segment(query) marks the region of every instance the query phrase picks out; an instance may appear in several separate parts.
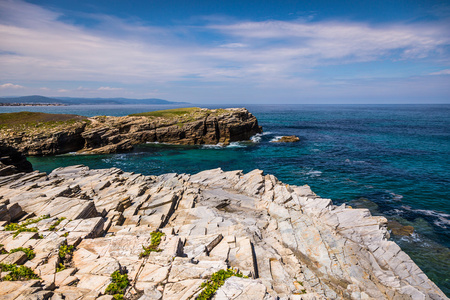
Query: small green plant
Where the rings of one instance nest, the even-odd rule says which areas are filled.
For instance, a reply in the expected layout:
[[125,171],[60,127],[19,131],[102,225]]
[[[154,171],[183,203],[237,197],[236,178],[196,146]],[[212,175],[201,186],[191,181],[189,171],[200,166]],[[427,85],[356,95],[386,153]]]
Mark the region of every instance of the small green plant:
[[69,235],[69,232],[66,232],[61,236],[66,237]]
[[3,248],[5,246],[2,244],[0,244],[0,254],[6,254],[9,252],[7,251]]
[[64,220],[67,218],[64,217],[59,218],[54,224],[52,224],[49,228],[50,231],[54,231],[59,224]]
[[19,224],[17,223],[11,223],[5,226],[5,231],[15,231],[13,237],[16,237],[19,233],[24,232],[36,232],[39,230],[35,227],[28,228],[27,226],[38,222],[49,217],[48,215],[45,215],[38,218],[25,220]]
[[59,249],[59,256],[61,259],[65,259],[68,254],[70,256],[72,254],[74,247],[73,245],[67,245],[65,242],[63,245],[62,243]]
[[232,269],[229,269],[225,270],[220,270],[212,274],[211,279],[207,280],[207,281],[202,283],[201,286],[203,289],[201,293],[197,296],[196,300],[208,300],[212,298],[217,290],[224,284],[225,280],[233,276],[242,277],[247,278],[247,277],[243,275],[243,274]]
[[161,241],[162,236],[166,235],[162,232],[156,231],[154,231],[150,233],[151,237],[151,244],[145,247],[146,246],[142,246],[142,247],[144,251],[140,253],[140,258],[147,257],[152,252],[158,252],[162,251],[162,250],[158,248]]
[[0,263],[0,268],[1,272],[11,272],[2,278],[3,281],[14,281],[36,279],[40,279],[31,269],[25,266],[18,266],[14,264],[6,264]]
[[57,268],[56,267],[56,272],[58,272],[62,271],[66,269],[66,266],[64,264],[60,263],[59,264]]
[[123,296],[128,285],[129,285],[129,281],[128,276],[127,274],[123,274],[118,270],[111,274],[111,282],[107,287],[105,291],[106,294],[113,295],[114,299],[124,299]]
[[74,246],[72,245],[67,245],[66,241],[65,243],[61,244],[59,250],[58,255],[60,259],[60,263],[59,264],[57,268],[56,266],[56,272],[59,272],[65,269],[66,269],[66,264],[68,264],[72,257],[72,254],[74,250]]
[[13,249],[8,253],[14,253],[20,251],[24,252],[27,256],[27,259],[30,260],[34,258],[35,256],[35,252],[30,248],[26,248],[21,247]]

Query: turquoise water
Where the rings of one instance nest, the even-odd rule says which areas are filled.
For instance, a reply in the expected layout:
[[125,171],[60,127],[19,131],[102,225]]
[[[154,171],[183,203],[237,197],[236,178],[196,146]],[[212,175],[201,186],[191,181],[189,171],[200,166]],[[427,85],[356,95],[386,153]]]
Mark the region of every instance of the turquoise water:
[[[410,237],[394,238],[432,280],[436,282],[446,294],[450,296],[450,199],[448,190],[450,181],[450,105],[285,105],[261,106],[247,105],[248,109],[257,117],[264,130],[264,134],[253,138],[251,142],[234,143],[228,147],[200,146],[178,146],[159,144],[147,144],[138,146],[131,153],[91,156],[70,154],[53,157],[30,158],[34,168],[48,172],[57,167],[83,163],[93,168],[119,167],[123,170],[155,175],[169,172],[194,173],[207,169],[220,167],[225,170],[241,169],[246,172],[258,168],[274,175],[286,183],[299,185],[309,184],[316,193],[323,197],[330,198],[337,204],[347,202],[356,207],[366,206],[375,214],[382,215],[406,225],[414,225],[415,233]],[[65,113],[75,113],[88,116],[99,115],[123,115],[136,112],[170,108],[167,106],[70,106],[66,107],[1,107],[0,112],[26,110]],[[274,138],[284,135],[298,135],[301,142],[289,144],[271,143]]]

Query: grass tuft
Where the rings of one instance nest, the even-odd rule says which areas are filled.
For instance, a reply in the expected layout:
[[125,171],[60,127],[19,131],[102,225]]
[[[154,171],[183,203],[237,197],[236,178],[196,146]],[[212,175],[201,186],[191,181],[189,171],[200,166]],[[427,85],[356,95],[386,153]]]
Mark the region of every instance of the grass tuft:
[[9,272],[9,274],[8,274],[1,279],[4,281],[20,281],[34,279],[40,279],[31,269],[25,266],[18,266],[14,264],[6,264],[0,263],[0,271],[3,272]]
[[111,274],[111,282],[107,287],[105,291],[106,294],[113,295],[114,299],[122,299],[126,289],[129,284],[128,274],[123,274],[118,270]]
[[162,251],[162,250],[158,248],[161,241],[162,236],[166,235],[162,232],[155,231],[150,233],[151,237],[151,244],[148,246],[142,246],[142,247],[144,251],[140,253],[140,258],[147,257],[152,252],[158,252]]
[[201,286],[203,289],[201,293],[197,296],[196,300],[208,300],[212,298],[217,290],[224,284],[225,280],[233,276],[248,278],[242,274],[232,269],[228,269],[226,270],[220,270],[212,274],[211,279],[207,280],[207,281],[202,283]]

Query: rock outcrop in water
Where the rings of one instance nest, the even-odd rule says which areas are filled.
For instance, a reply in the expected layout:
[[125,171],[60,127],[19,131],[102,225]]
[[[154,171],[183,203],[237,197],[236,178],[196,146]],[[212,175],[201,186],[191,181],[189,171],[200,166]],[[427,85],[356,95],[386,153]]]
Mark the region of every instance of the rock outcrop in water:
[[[26,155],[52,155],[78,151],[85,153],[110,153],[128,151],[132,149],[134,145],[149,142],[154,142],[178,144],[227,144],[234,141],[247,140],[252,136],[262,131],[256,118],[244,108],[224,109],[213,110],[196,108],[185,108],[181,109],[168,110],[163,113],[159,111],[123,117],[100,116],[89,118],[65,118],[63,122],[38,122],[9,128],[0,121],[4,127],[0,132],[0,137],[4,143],[19,150]],[[48,119],[48,114],[43,114]]]
[[[150,176],[124,172],[118,169],[91,170],[83,165],[55,169],[50,175],[38,172],[0,177],[0,200],[2,211],[10,211],[8,221],[29,220],[22,226],[2,227],[13,231],[0,231],[0,243],[7,254],[0,255],[0,263],[22,264],[35,272],[41,279],[0,282],[0,299],[113,299],[104,293],[111,290],[111,274],[127,274],[129,285],[123,292],[126,299],[194,299],[202,291],[201,284],[218,271],[229,268],[237,269],[247,277],[231,277],[216,291],[214,299],[444,299],[447,298],[394,242],[387,240],[386,218],[371,216],[367,209],[352,209],[345,206],[337,206],[313,193],[308,186],[289,186],[258,170],[245,174],[239,171],[224,172],[218,169],[201,172],[195,175],[169,174]],[[164,232],[159,245],[144,253],[154,243],[150,232]],[[10,251],[20,247],[33,249],[35,257],[28,260],[24,251]],[[34,232],[18,232],[21,227],[36,228]],[[11,274],[3,272],[3,278]]]

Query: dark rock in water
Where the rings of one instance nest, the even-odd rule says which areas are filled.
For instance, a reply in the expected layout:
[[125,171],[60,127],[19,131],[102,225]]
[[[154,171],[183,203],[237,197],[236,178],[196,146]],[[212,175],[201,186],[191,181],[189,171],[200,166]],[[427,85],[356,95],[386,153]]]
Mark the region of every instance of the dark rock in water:
[[374,215],[378,215],[380,214],[379,210],[379,206],[374,202],[366,198],[362,197],[360,197],[360,198],[352,200],[346,203],[349,205],[354,208],[366,208]]
[[16,173],[25,172],[29,172],[33,171],[31,163],[27,161],[26,157],[21,153],[11,146],[5,144],[0,141],[0,176],[11,175]]
[[414,231],[414,227],[409,225],[405,226],[394,220],[390,220],[389,222],[388,220],[387,228],[391,231],[393,235],[402,236],[411,236]]
[[287,142],[298,142],[300,140],[299,137],[298,137],[294,135],[290,136],[284,136],[279,139],[280,140],[272,141],[275,142],[280,142],[278,143]]

